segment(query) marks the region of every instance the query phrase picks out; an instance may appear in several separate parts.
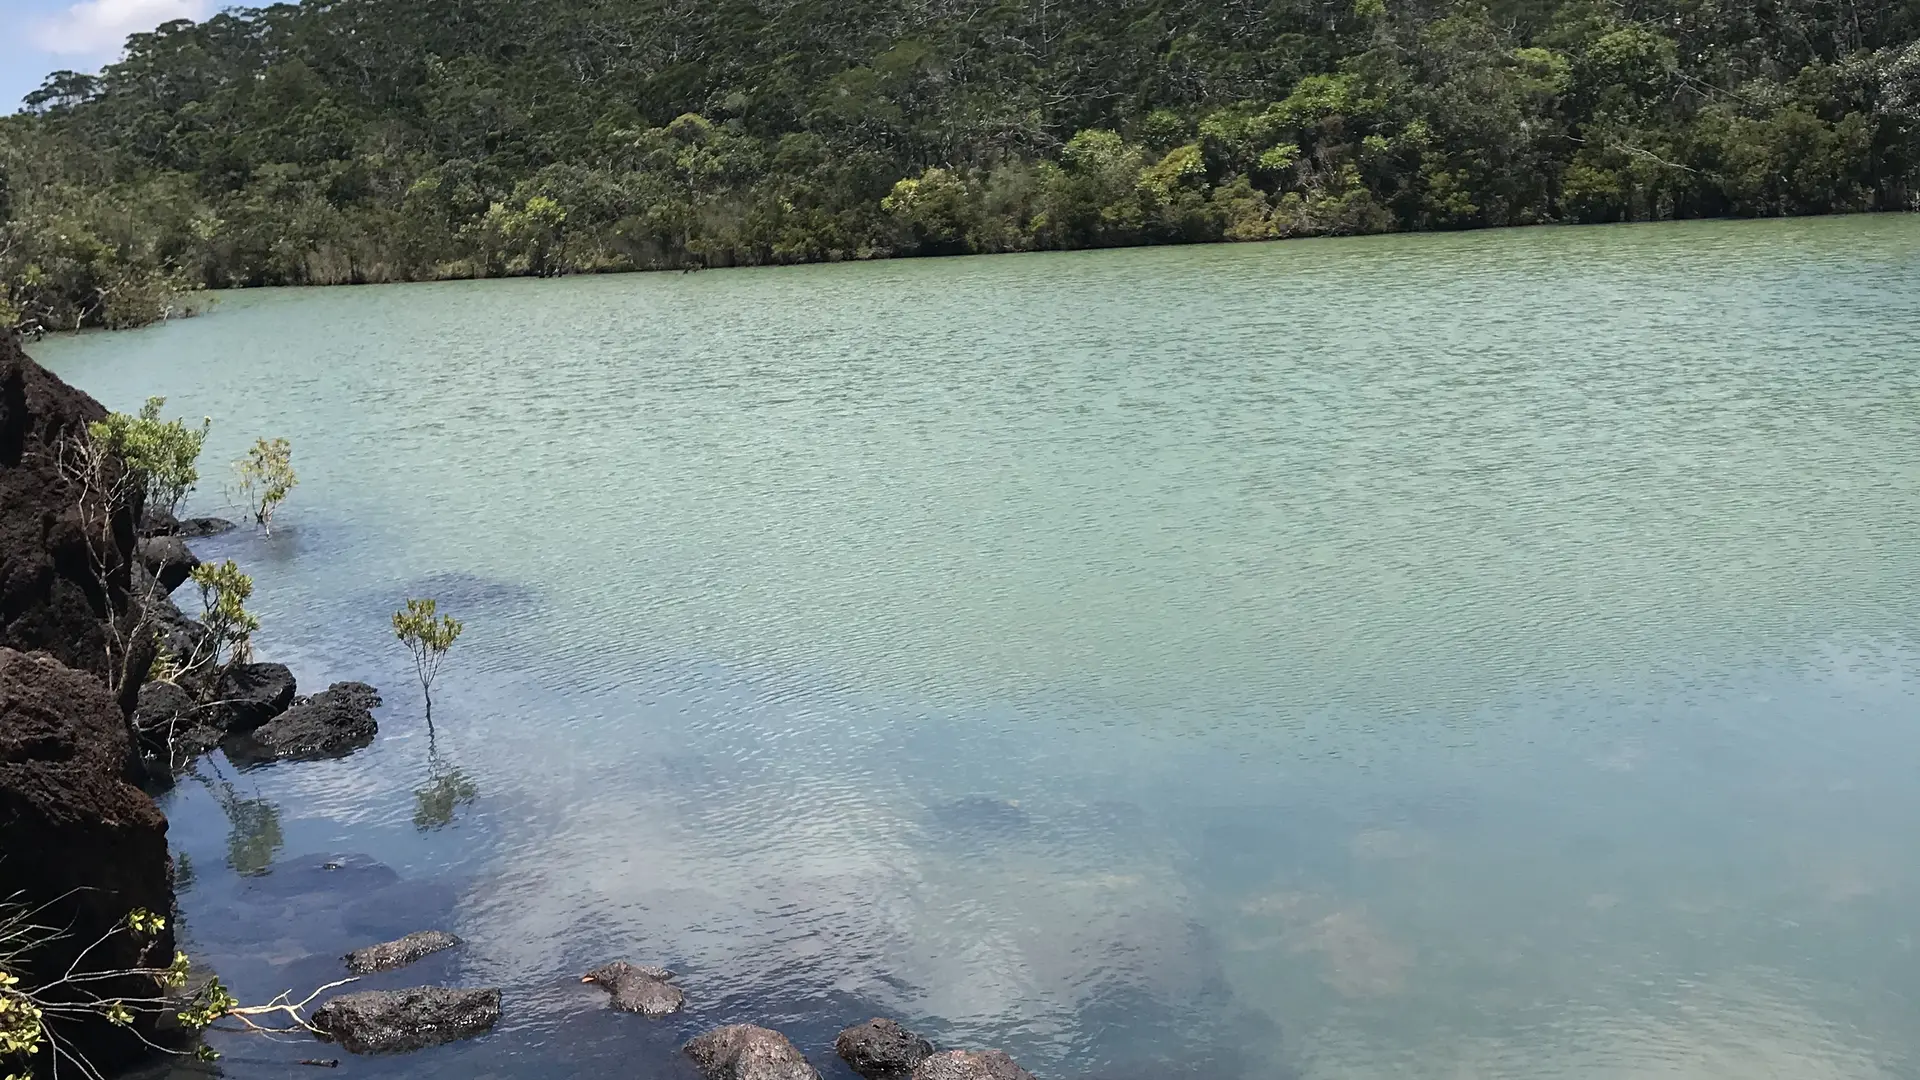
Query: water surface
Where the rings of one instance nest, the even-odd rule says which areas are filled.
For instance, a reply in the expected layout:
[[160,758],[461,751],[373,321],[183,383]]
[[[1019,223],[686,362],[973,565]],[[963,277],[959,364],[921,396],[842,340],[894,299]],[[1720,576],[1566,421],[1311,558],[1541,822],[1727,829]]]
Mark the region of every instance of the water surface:
[[[271,539],[243,532],[200,545],[256,575],[261,653],[290,661],[306,688],[362,677],[386,691],[380,742],[347,761],[237,771],[216,757],[170,797],[188,943],[252,999],[333,979],[346,947],[437,924],[471,943],[398,977],[505,985],[508,1019],[483,1041],[342,1067],[362,1076],[681,1076],[676,1041],[722,1021],[780,1026],[834,1077],[833,1031],[871,1015],[894,1015],[946,1045],[1002,1045],[1045,1079],[1920,1077],[1920,767],[1920,532],[1920,217],[1539,230],[739,271],[229,294],[210,316],[140,332],[43,342],[36,355],[119,409],[161,392],[178,412],[215,417],[214,463],[261,435],[290,437],[302,480]],[[406,595],[433,595],[468,623],[436,693],[434,738],[385,619]],[[684,971],[690,1011],[664,1024],[610,1014],[576,975],[615,955]],[[281,1076],[313,1047],[225,1039],[229,1076]],[[194,510],[220,510],[218,465]]]

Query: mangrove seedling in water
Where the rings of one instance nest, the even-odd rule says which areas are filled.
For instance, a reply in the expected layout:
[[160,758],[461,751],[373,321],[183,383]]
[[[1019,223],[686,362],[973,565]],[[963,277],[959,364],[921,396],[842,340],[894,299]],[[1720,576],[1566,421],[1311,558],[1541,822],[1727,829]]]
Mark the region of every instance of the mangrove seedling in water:
[[272,516],[299,480],[291,465],[291,449],[289,441],[283,438],[270,440],[259,438],[246,457],[234,462],[240,500],[257,523],[270,534]]
[[431,724],[431,686],[446,655],[463,630],[463,624],[449,615],[442,615],[437,612],[437,602],[430,598],[410,598],[404,608],[394,613],[392,620],[395,635],[408,649],[413,659],[426,702],[428,718]]

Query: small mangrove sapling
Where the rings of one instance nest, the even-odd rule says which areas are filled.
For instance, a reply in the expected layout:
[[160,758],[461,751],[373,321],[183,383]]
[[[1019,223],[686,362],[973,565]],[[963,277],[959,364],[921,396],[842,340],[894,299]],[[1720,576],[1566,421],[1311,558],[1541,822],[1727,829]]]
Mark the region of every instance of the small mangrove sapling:
[[247,456],[234,463],[240,500],[257,523],[270,534],[272,517],[279,505],[297,484],[298,479],[291,465],[291,447],[288,440],[259,438]]
[[441,615],[437,610],[437,602],[430,598],[412,598],[407,600],[404,608],[394,613],[392,623],[396,637],[411,653],[426,702],[428,719],[431,724],[431,687],[446,654],[463,631],[463,624],[449,615]]

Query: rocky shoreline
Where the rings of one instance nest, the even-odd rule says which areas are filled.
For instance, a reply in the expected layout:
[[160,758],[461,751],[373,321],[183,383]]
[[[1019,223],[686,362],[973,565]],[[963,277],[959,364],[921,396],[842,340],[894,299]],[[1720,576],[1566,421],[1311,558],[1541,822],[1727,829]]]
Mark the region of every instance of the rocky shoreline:
[[[91,994],[148,1001],[165,992],[155,981],[176,955],[170,917],[152,933],[120,934],[133,913],[175,911],[166,819],[151,797],[200,756],[218,749],[237,763],[298,762],[343,757],[375,741],[380,693],[365,683],[341,682],[304,697],[286,665],[248,660],[164,680],[149,677],[157,657],[204,653],[206,628],[169,598],[200,563],[188,542],[234,527],[217,518],[178,519],[132,502],[104,523],[85,520],[60,454],[107,410],[32,361],[12,333],[0,333],[0,853],[0,894],[62,932],[40,940],[10,964],[27,992],[63,993],[61,973],[116,973]],[[484,1034],[501,1018],[499,987],[422,987],[337,992],[315,1004],[306,1029],[352,1053],[397,1053]],[[834,1049],[865,1080],[1034,1080],[1002,1051],[944,1050],[889,1019],[875,1018],[841,1031]],[[681,1049],[706,1080],[820,1080],[821,1074],[785,1036],[769,1028],[735,1023],[698,1035]],[[187,1037],[161,1008],[118,1019],[83,1012],[49,1014],[49,1027],[73,1056],[104,1072],[128,1067],[155,1050],[179,1048]],[[610,1008],[657,1020],[681,1011],[689,994],[671,971],[620,961],[582,976],[608,993]],[[465,943],[440,929],[426,929],[343,956],[339,988],[360,974],[395,970]],[[115,641],[139,643],[115,654]]]

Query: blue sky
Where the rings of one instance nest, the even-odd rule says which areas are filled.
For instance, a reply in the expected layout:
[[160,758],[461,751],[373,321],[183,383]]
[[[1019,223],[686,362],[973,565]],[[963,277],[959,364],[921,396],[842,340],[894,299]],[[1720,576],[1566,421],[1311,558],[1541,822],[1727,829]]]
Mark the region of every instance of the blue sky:
[[118,56],[127,34],[149,30],[175,18],[203,18],[215,9],[211,0],[0,0],[0,73],[0,112],[16,112],[23,96],[38,87],[47,73],[64,68],[92,72]]

